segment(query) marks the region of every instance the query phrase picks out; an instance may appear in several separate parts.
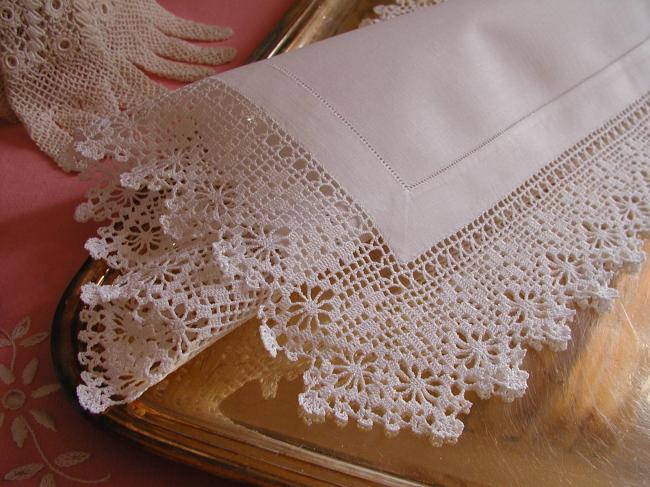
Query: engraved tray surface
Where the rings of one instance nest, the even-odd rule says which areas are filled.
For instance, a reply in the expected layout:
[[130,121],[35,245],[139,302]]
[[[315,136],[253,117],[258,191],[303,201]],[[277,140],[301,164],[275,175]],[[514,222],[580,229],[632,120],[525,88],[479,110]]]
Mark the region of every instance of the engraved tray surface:
[[[262,348],[254,319],[223,338],[132,403],[88,419],[160,455],[223,476],[262,485],[354,486],[359,485],[529,486],[559,485],[576,486],[650,486],[650,264],[645,264],[637,275],[622,275],[615,284],[621,295],[607,315],[579,311],[573,326],[573,338],[566,353],[528,351],[524,366],[530,373],[527,395],[507,405],[498,399],[476,402],[465,421],[465,431],[457,444],[438,448],[406,431],[389,440],[380,426],[365,432],[352,423],[340,428],[331,420],[308,426],[299,416],[297,397],[302,388],[301,365],[270,357]],[[376,1],[323,0],[298,2],[252,58],[264,58],[355,27]],[[74,401],[80,370],[77,360],[81,284],[88,282],[107,282],[116,276],[104,263],[88,260],[67,288],[57,310],[52,331],[52,353],[62,384]]]

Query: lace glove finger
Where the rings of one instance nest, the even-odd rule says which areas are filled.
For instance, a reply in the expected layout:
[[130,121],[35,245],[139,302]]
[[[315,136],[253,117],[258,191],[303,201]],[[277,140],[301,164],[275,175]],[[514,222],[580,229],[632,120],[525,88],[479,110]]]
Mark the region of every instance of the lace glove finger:
[[119,69],[120,77],[113,80],[112,89],[118,101],[119,107],[123,110],[127,108],[140,105],[151,99],[156,98],[162,95],[167,91],[164,87],[150,79],[141,72],[132,61],[127,60],[120,57],[116,59]]
[[20,114],[19,118],[25,127],[30,137],[34,142],[38,148],[49,156],[63,169],[68,172],[82,169],[75,164],[71,164],[67,155],[67,148],[71,146],[73,139],[70,133],[62,127],[57,124],[51,113],[29,109]]
[[197,66],[169,60],[152,54],[137,54],[132,59],[133,63],[142,69],[150,73],[166,78],[185,82],[189,82],[198,80],[214,74],[214,69],[203,66]]
[[172,60],[207,65],[217,65],[226,63],[232,60],[236,54],[236,49],[229,47],[205,47],[197,45],[159,33],[154,37],[152,49],[158,55]]
[[152,16],[155,25],[159,30],[168,35],[188,40],[207,41],[219,41],[227,39],[232,36],[233,30],[228,27],[208,25],[184,19],[177,17],[152,0],[147,1],[151,4]]
[[202,64],[219,64],[227,62],[236,54],[233,48],[194,46],[177,38],[170,38],[163,32],[175,32],[185,37],[206,40],[222,39],[232,31],[218,27],[206,26],[177,18],[161,7],[154,0],[103,0],[93,6],[106,48],[113,56],[127,59],[140,68],[160,76],[181,81],[192,81],[214,74],[211,69],[183,64],[173,61],[184,61]]

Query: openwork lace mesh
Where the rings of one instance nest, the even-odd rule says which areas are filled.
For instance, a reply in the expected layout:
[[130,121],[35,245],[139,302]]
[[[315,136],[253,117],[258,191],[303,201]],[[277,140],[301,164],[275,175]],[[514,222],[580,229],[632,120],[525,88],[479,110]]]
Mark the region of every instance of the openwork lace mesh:
[[38,147],[50,156],[65,170],[80,170],[77,158],[67,150],[76,131],[97,120],[161,95],[164,90],[138,68],[173,79],[193,80],[213,73],[207,66],[195,66],[177,61],[206,64],[218,64],[229,61],[235,54],[234,49],[225,47],[198,47],[180,39],[221,40],[231,35],[230,29],[204,25],[177,18],[162,8],[153,0],[0,0],[0,118],[13,119],[15,115],[25,126]]
[[489,211],[410,262],[399,263],[368,215],[303,147],[260,109],[216,79],[207,80],[87,132],[77,146],[86,157],[99,158],[107,153],[116,162],[95,168],[104,181],[77,210],[78,219],[109,220],[86,245],[92,255],[122,272],[112,285],[85,285],[82,298],[89,306],[81,315],[87,326],[79,338],[85,346],[79,357],[85,369],[78,392],[82,405],[94,412],[132,400],[215,340],[255,315],[261,320],[260,336],[267,351],[307,363],[299,404],[309,420],[320,420],[330,415],[343,424],[353,417],[362,428],[381,424],[389,434],[405,428],[428,436],[434,444],[456,441],[464,426],[459,417],[470,411],[469,391],[484,399],[496,395],[509,402],[525,393],[527,374],[521,367],[527,348],[563,350],[572,334],[569,325],[577,307],[605,308],[617,292],[608,286],[617,270],[635,268],[644,258],[641,239],[650,229],[650,97],[646,96],[562,154]]

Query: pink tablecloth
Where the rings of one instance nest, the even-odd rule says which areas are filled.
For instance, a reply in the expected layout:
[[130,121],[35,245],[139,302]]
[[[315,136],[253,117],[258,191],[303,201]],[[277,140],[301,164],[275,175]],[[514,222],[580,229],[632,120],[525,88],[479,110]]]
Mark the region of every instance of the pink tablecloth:
[[[65,174],[36,149],[21,126],[2,126],[0,130],[0,446],[0,483],[10,485],[70,486],[94,483],[99,485],[202,486],[229,485],[228,481],[220,481],[186,467],[166,462],[96,428],[83,419],[72,404],[57,387],[49,350],[49,331],[55,307],[65,287],[87,257],[82,244],[94,231],[95,225],[74,223],[73,210],[81,200],[86,185],[74,176]],[[226,43],[239,49],[238,57],[229,67],[241,64],[275,24],[294,0],[161,0],[162,4],[180,16],[233,27],[236,34]]]

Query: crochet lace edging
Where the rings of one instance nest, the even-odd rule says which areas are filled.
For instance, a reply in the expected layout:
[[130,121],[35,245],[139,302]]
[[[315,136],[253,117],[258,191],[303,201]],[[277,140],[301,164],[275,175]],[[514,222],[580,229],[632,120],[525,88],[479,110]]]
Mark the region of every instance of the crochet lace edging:
[[[368,216],[297,142],[255,105],[217,80],[186,90],[101,131],[111,142],[109,154],[130,161],[109,172],[109,182],[94,190],[77,215],[111,222],[87,246],[93,257],[103,259],[123,274],[111,285],[86,285],[82,299],[90,306],[81,316],[88,326],[79,336],[86,347],[79,360],[86,367],[78,393],[83,406],[95,411],[132,400],[229,330],[256,316],[261,320],[260,336],[268,352],[307,362],[299,403],[309,421],[331,416],[342,424],[352,418],[365,429],[379,423],[391,434],[405,428],[428,436],[435,445],[456,441],[463,429],[460,417],[470,411],[469,391],[484,399],[496,395],[508,401],[524,394],[528,374],[521,367],[527,348],[564,350],[570,337],[569,325],[578,307],[605,309],[617,293],[609,286],[618,270],[633,270],[644,260],[642,241],[649,229],[650,135],[648,95],[642,98],[553,161],[483,215],[409,263],[399,263]],[[91,132],[78,148],[98,153],[100,135]],[[143,149],[137,143],[145,133],[154,143]],[[217,132],[209,125],[214,117],[224,128]]]

